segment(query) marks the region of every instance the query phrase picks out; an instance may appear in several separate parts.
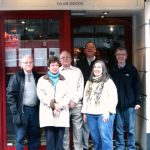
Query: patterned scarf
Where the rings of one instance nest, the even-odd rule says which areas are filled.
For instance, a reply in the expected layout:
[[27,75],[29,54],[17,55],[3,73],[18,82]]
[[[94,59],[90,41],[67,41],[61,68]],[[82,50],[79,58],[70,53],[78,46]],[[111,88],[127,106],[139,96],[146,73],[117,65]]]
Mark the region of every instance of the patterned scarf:
[[[86,94],[87,98],[88,96],[87,101],[92,101],[90,100],[94,99],[96,105],[99,105],[100,103],[100,99],[104,85],[104,80],[103,82],[101,77],[93,77],[93,79],[89,81],[89,85],[86,92]],[[94,95],[91,95],[92,89],[93,91],[92,85],[93,87],[93,83],[97,83],[97,86],[95,90],[94,91]]]
[[48,75],[50,80],[52,81],[52,85],[54,88],[54,90],[59,79],[59,71],[57,74],[53,74],[49,71],[48,70]]

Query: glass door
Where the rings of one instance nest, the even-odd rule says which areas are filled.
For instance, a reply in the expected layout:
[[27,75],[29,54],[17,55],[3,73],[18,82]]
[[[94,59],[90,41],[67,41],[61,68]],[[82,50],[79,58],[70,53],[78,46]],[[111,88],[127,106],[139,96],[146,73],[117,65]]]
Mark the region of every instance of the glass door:
[[[115,62],[115,55],[114,55],[116,48],[121,47],[126,47],[130,54],[132,45],[131,42],[132,37],[131,33],[131,23],[128,18],[117,19],[111,18],[107,19],[93,18],[77,18],[72,18],[72,23],[73,43],[73,47],[76,49],[80,49],[80,50],[82,54],[86,43],[86,42],[91,41],[95,43],[97,50],[97,54],[96,52],[97,57],[104,60],[107,64],[110,69],[111,65]],[[131,55],[129,55],[129,60],[131,60]],[[79,21],[74,21],[77,20]]]

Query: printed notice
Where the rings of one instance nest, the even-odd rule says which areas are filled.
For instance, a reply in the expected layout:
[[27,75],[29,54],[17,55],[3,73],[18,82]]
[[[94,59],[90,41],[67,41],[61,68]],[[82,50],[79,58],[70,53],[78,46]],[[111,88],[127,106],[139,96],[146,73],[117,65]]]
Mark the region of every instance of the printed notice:
[[16,49],[14,48],[6,48],[5,53],[5,59],[6,67],[16,67],[17,65],[17,58],[16,55],[17,57],[16,53]]
[[47,66],[47,48],[34,48],[34,66]]

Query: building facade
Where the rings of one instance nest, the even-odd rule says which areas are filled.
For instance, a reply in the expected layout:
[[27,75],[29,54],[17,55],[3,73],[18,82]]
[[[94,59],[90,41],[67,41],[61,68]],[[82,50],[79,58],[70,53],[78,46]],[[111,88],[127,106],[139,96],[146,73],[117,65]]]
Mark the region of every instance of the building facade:
[[[136,142],[145,150],[150,149],[150,143],[148,142],[150,139],[150,91],[149,83],[150,79],[150,67],[148,64],[150,56],[150,2],[141,0],[132,0],[132,2],[127,0],[115,1],[117,2],[105,0],[91,2],[90,0],[59,0],[55,1],[41,0],[37,1],[33,0],[29,2],[22,0],[23,1],[11,0],[0,0],[0,80],[0,150],[14,150],[15,148],[14,132],[10,110],[6,102],[6,88],[9,77],[19,69],[19,61],[22,56],[26,54],[32,55],[34,58],[34,69],[43,75],[47,69],[47,60],[50,55],[59,55],[60,51],[65,50],[70,51],[73,55],[73,48],[80,48],[82,51],[85,43],[90,40],[95,42],[100,56],[108,62],[108,68],[114,61],[114,50],[119,46],[124,46],[128,49],[129,55],[129,61],[135,65],[138,69],[141,80],[142,88],[141,92],[142,102],[141,110],[137,112]],[[44,135],[41,130],[41,145],[40,150],[45,150],[45,142]],[[109,12],[108,16],[101,17],[104,11]],[[81,13],[85,13],[80,17]]]

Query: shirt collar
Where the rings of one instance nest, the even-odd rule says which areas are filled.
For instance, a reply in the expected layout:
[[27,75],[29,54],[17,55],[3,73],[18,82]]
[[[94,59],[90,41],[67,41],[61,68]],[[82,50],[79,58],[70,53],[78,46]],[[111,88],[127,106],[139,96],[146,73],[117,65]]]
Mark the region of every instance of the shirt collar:
[[24,70],[24,74],[27,75],[32,75],[32,72],[29,73]]
[[125,67],[126,63],[122,64],[118,64],[118,68],[121,69]]
[[87,58],[87,60],[90,66],[91,62],[92,62],[97,58],[95,56],[92,58]]
[[62,65],[59,69],[60,71],[64,70],[68,70],[68,69],[72,70],[73,68],[73,66],[71,64],[68,68],[64,68]]

